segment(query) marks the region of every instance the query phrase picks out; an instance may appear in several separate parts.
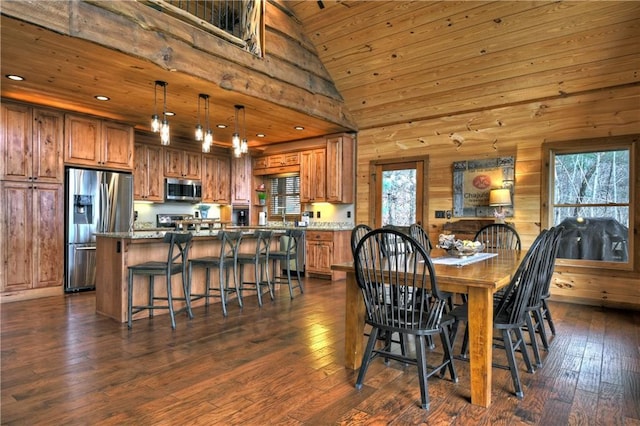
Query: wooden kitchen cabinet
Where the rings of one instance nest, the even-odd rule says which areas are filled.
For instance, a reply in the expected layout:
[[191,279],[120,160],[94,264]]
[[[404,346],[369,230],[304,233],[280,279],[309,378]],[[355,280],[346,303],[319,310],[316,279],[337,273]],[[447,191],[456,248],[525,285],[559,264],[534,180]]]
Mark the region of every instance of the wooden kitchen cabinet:
[[164,148],[164,173],[165,177],[172,177],[186,179],[201,180],[202,158],[202,153],[194,152],[171,148]]
[[315,150],[304,151],[300,153],[300,203],[321,202],[326,201],[326,149],[313,149]]
[[135,144],[135,157],[133,174],[134,184],[134,200],[141,201],[151,201],[160,202],[164,201],[164,182],[162,170],[163,160],[163,151],[161,146],[157,146],[144,144]]
[[253,193],[252,182],[251,158],[248,156],[243,156],[239,158],[233,158],[231,161],[232,204],[250,205]]
[[231,199],[231,172],[230,159],[226,157],[207,155],[203,155],[203,175],[202,202],[209,203],[229,204]]
[[253,175],[270,175],[282,173],[296,172],[299,171],[300,165],[300,159],[301,157],[300,152],[290,152],[286,153],[274,154],[271,155],[253,158]]
[[347,203],[349,204],[354,202],[355,183],[355,159],[354,140],[349,136],[343,135],[343,136],[327,138],[327,155],[326,162],[327,166],[326,175],[326,201],[333,203]]
[[310,230],[306,232],[305,247],[306,251],[305,266],[305,273],[332,279],[337,279],[344,278],[344,273],[331,270],[331,264],[349,261],[350,251],[350,231],[324,231]]
[[133,167],[133,153],[134,147],[133,128],[127,125],[91,117],[69,114],[65,114],[65,137],[64,161],[68,164],[131,171]]
[[2,129],[0,134],[3,160],[0,164],[0,175],[3,180],[8,180],[28,182],[62,183],[64,179],[64,168],[62,157],[64,116],[61,112],[45,109],[35,108],[25,105],[6,102],[2,104]]
[[0,258],[2,262],[0,278],[2,292],[11,292],[49,287],[61,287],[63,279],[64,253],[63,219],[64,191],[62,184],[3,181],[0,185],[1,190],[0,199],[1,210],[0,233]]

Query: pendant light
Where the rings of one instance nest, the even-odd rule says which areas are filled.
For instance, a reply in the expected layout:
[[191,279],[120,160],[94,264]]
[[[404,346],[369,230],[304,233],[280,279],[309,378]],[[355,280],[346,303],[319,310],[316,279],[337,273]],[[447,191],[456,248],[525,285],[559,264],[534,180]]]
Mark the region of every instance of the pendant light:
[[157,113],[157,87],[164,84],[164,82],[160,81],[155,81],[154,88],[154,110],[151,121],[151,128],[154,133],[158,133],[160,131],[161,123],[159,117]]
[[202,152],[206,153],[210,152],[213,141],[213,133],[210,127],[210,112],[209,95],[202,95],[205,100],[205,119],[206,131],[204,135],[202,147]]
[[[202,142],[204,139],[204,132],[203,128],[201,124],[201,113],[200,100],[204,98],[205,99],[209,96],[204,94],[199,94],[198,98],[197,117],[197,124],[195,127],[195,140],[198,142]],[[206,104],[205,107],[206,109]]]
[[243,112],[243,139],[242,139],[240,147],[241,155],[247,154],[248,152],[248,145],[246,129],[246,110],[243,106],[242,110]]
[[[156,133],[160,131],[161,145],[170,145],[170,126],[168,121],[167,106],[167,97],[166,92],[168,83],[158,80],[155,81],[154,94],[154,113],[152,117],[151,129]],[[163,104],[162,121],[160,121],[157,112],[157,96],[156,94],[158,85],[163,88]]]
[[240,136],[238,130],[238,124],[239,110],[245,108],[241,105],[235,105],[235,130],[232,136],[232,146],[234,154],[234,157],[238,158],[242,155],[241,150],[241,143]]

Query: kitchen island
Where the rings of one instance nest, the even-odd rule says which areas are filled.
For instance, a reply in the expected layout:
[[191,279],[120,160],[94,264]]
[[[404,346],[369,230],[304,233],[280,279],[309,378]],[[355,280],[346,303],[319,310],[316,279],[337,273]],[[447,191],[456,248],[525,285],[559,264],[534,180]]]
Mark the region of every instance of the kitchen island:
[[[128,266],[153,260],[166,261],[168,246],[162,241],[166,231],[153,231],[140,231],[128,233],[110,233],[96,234],[97,263],[96,268],[96,312],[122,322],[127,322],[127,300]],[[217,235],[218,229],[193,232],[193,239],[189,254],[190,258],[220,255],[220,242]],[[148,278],[143,276],[135,276],[133,304],[145,304],[148,296]],[[255,250],[254,228],[242,227],[243,237],[240,249],[245,252],[251,252]],[[192,293],[204,293],[205,271],[199,267],[193,271],[192,284]],[[155,292],[157,296],[166,296],[166,285],[162,276],[156,277]],[[177,297],[183,297],[183,293],[180,275],[174,276],[173,295]],[[134,320],[148,316],[148,309],[134,315]],[[253,270],[246,268],[246,280],[253,280]],[[284,234],[285,228],[273,229],[276,236]],[[204,298],[193,302],[194,307],[204,305]],[[185,305],[183,301],[174,301],[176,310]],[[211,280],[218,279],[216,274]],[[274,245],[279,239],[274,238]],[[158,312],[163,315],[169,312]],[[220,301],[215,297],[214,302]]]

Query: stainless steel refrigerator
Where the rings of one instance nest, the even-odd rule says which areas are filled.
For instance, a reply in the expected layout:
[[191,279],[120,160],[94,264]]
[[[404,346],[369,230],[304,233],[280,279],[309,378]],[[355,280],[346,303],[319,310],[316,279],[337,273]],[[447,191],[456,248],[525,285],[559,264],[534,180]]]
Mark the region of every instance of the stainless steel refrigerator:
[[96,240],[95,233],[114,232],[128,232],[133,224],[133,180],[131,174],[73,168],[67,168],[66,172],[65,187],[65,229],[66,235],[65,272],[65,292],[95,289],[96,253]]

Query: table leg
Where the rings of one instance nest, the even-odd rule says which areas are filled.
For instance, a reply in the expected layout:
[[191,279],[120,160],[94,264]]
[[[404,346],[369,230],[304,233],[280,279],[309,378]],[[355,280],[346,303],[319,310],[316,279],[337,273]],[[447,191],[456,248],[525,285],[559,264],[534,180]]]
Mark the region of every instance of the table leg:
[[470,287],[468,291],[469,342],[471,403],[488,408],[491,403],[492,371],[492,346],[493,324],[493,295],[490,289]]
[[363,298],[360,289],[357,284],[354,271],[346,273],[346,296],[345,319],[345,367],[352,369],[358,369],[362,363],[363,349],[364,323],[365,309]]

